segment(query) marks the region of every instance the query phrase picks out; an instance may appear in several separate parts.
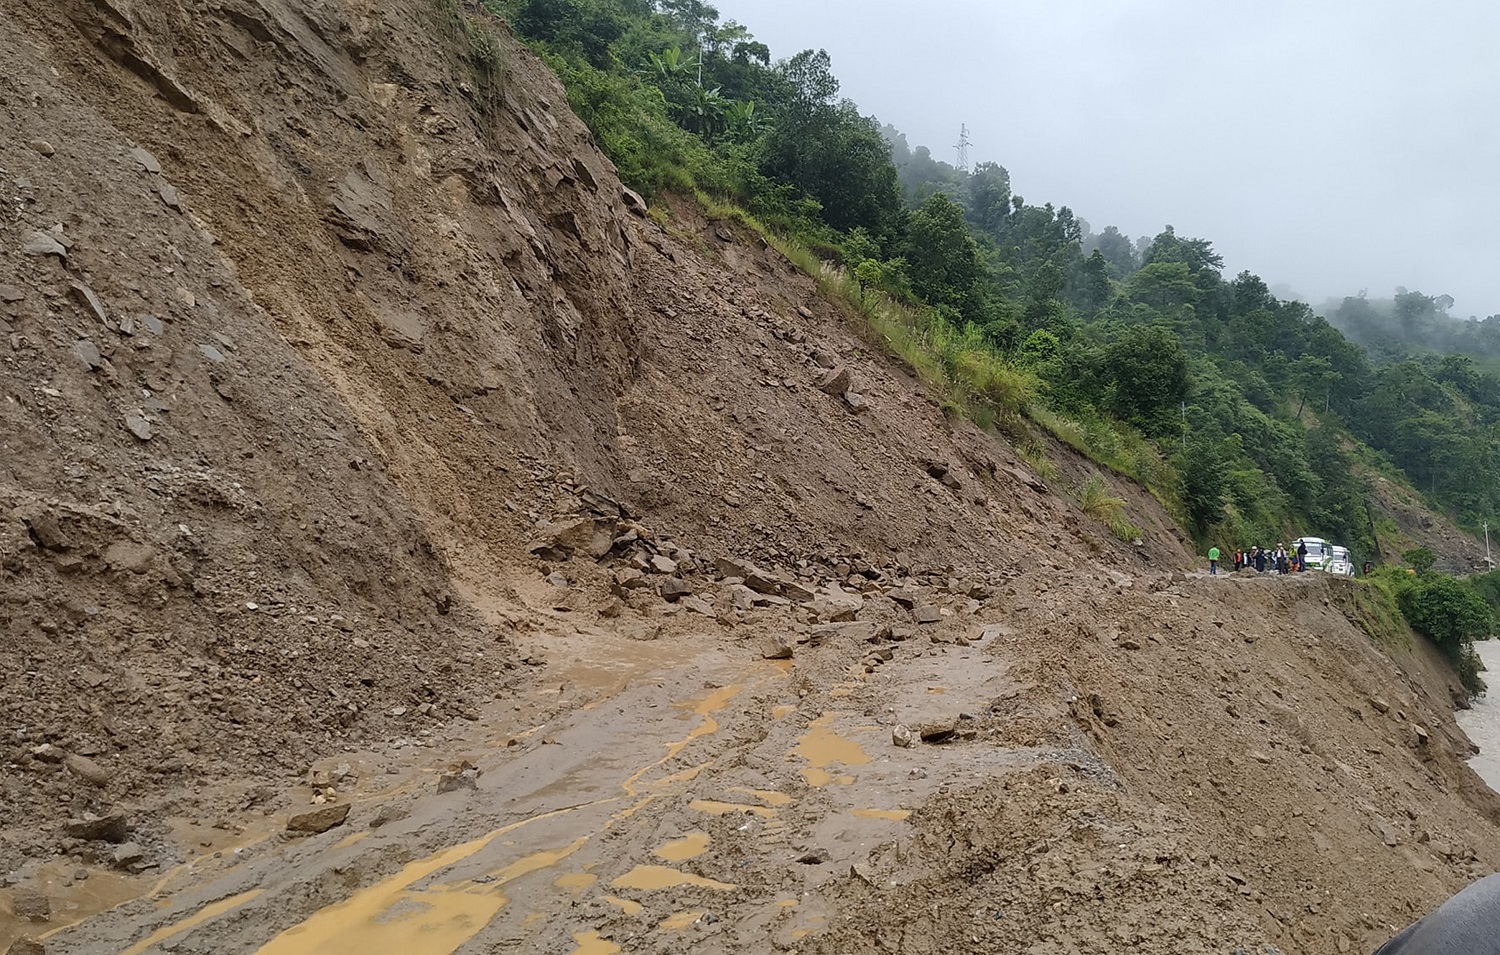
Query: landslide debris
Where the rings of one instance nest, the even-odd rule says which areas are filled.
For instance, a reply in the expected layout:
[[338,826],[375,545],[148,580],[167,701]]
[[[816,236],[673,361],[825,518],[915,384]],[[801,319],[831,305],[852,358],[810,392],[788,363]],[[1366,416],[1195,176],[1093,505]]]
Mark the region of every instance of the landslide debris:
[[[0,2],[0,185],[14,214],[0,226],[0,671],[10,770],[0,784],[7,810],[0,869],[36,881],[44,858],[119,866],[130,872],[184,856],[163,821],[273,816],[277,834],[239,860],[216,859],[234,925],[204,924],[203,944],[254,946],[400,869],[508,824],[539,819],[524,851],[556,855],[593,812],[594,832],[622,832],[588,846],[624,893],[565,911],[587,919],[475,923],[499,947],[660,931],[680,914],[641,886],[662,873],[653,853],[686,830],[718,841],[694,871],[680,870],[691,902],[742,886],[745,894],[686,922],[694,931],[722,933],[726,950],[1346,950],[1369,945],[1497,860],[1494,796],[1464,766],[1441,666],[1415,647],[1373,647],[1340,613],[1340,581],[1187,578],[1184,543],[1148,493],[1115,481],[1141,544],[1119,542],[1058,490],[1081,485],[1094,470],[1054,448],[1058,475],[1044,482],[1002,439],[950,419],[809,279],[743,229],[680,203],[644,215],[568,108],[558,83],[529,54],[502,42],[505,69],[498,91],[468,76],[450,6],[345,0]],[[345,751],[431,751],[442,805],[418,801],[354,809],[353,797],[382,798],[367,772],[328,772]],[[672,795],[638,816],[580,798],[600,769],[634,757]],[[901,791],[911,826],[860,841],[836,798],[850,792]],[[163,917],[146,900],[78,930],[98,952],[141,938]],[[1005,686],[981,706],[939,705],[930,673]],[[502,707],[517,722],[466,770],[459,753]],[[620,665],[638,680],[580,688],[583,663]],[[808,891],[805,923],[776,897],[786,883]],[[734,704],[744,665],[768,686]],[[204,900],[173,896],[187,919]]]

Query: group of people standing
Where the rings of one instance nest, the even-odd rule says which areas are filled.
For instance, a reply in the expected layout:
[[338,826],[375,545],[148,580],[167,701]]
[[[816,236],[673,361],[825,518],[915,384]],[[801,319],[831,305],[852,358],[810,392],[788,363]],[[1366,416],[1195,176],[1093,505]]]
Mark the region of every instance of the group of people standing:
[[[1293,573],[1305,570],[1307,553],[1306,545],[1299,542],[1295,551],[1288,551],[1284,543],[1278,543],[1272,551],[1257,545],[1246,550],[1238,549],[1233,554],[1234,571],[1238,571],[1251,566],[1258,572],[1270,571],[1281,574]],[[1220,551],[1216,546],[1209,549],[1210,574],[1216,575],[1220,558]]]

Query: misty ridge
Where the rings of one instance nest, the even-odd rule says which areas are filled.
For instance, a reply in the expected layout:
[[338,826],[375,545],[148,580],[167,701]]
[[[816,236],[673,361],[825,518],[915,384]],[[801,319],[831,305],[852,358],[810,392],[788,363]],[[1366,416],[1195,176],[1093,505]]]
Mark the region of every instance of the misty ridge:
[[[1455,302],[1450,295],[1431,296],[1398,286],[1391,298],[1369,298],[1366,291],[1340,299],[1331,297],[1313,311],[1367,351],[1374,362],[1381,363],[1434,353],[1500,359],[1500,315],[1462,318],[1449,313]],[[935,158],[927,145],[911,146],[903,132],[886,123],[880,132],[889,144],[906,201],[914,209],[931,196],[942,193],[961,204],[972,221],[993,223],[994,217],[978,210],[995,204],[995,196],[1008,197],[1013,214],[1026,210],[1024,198],[1011,194],[1010,173],[1001,165],[982,161],[971,171]],[[1049,202],[1040,211],[1053,217],[1077,240],[1083,258],[1100,251],[1112,279],[1121,283],[1140,270],[1150,252],[1154,238],[1143,235],[1134,239],[1111,224],[1098,233],[1066,205],[1055,210]],[[1270,283],[1270,290],[1278,300],[1306,301],[1284,283]],[[1485,370],[1500,374],[1500,361],[1493,366],[1483,364]]]
[[[1364,347],[1376,362],[1396,361],[1432,353],[1465,355],[1480,359],[1500,359],[1500,316],[1459,318],[1448,313],[1454,300],[1448,295],[1431,296],[1399,287],[1391,299],[1369,299],[1364,293],[1324,304],[1318,311],[1349,338]],[[1480,367],[1492,373],[1500,369],[1500,364],[1480,361]]]

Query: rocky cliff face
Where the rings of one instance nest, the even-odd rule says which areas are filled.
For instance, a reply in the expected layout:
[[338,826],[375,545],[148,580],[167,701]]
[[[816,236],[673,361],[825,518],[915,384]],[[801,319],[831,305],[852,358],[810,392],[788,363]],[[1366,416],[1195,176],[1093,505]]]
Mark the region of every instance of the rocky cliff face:
[[[736,224],[663,205],[648,217],[572,113],[544,67],[503,37],[503,27],[441,0],[0,0],[0,705],[14,771],[3,774],[0,802],[12,808],[0,867],[37,879],[39,863],[60,851],[108,862],[86,824],[55,824],[120,805],[141,826],[148,849],[127,870],[186,855],[161,819],[224,821],[326,797],[359,799],[359,826],[399,816],[383,775],[413,771],[502,734],[502,773],[474,815],[417,809],[403,843],[438,851],[517,811],[547,820],[591,772],[635,747],[646,769],[662,768],[664,803],[628,825],[693,826],[691,782],[729,801],[733,791],[792,792],[795,839],[834,838],[821,777],[779,778],[800,732],[890,732],[930,667],[957,680],[1022,673],[932,765],[932,784],[904,783],[927,851],[1004,814],[1005,798],[972,775],[972,759],[1047,763],[1025,782],[1025,810],[995,840],[954,849],[957,868],[924,867],[923,893],[999,865],[1039,825],[1070,841],[1088,813],[1110,813],[1109,837],[1160,824],[1170,882],[1227,916],[1132,930],[1170,951],[1170,938],[1225,930],[1297,939],[1298,921],[1314,921],[1319,946],[1373,937],[1496,856],[1494,839],[1469,828],[1494,812],[1446,725],[1444,676],[1416,658],[1400,726],[1386,719],[1349,737],[1380,755],[1324,744],[1394,669],[1333,610],[1323,585],[1227,599],[1164,574],[1191,559],[1155,502],[1121,483],[1131,518],[1147,530],[1139,548],[1117,542],[1063,493],[1090,469],[1058,452],[1057,487],[1034,475],[1002,439],[949,419],[815,284]],[[677,689],[794,653],[796,678],[744,697],[732,740],[635,738],[597,707],[627,691],[594,671],[618,667],[655,688],[632,707],[714,708]],[[1390,848],[1370,828],[1327,826],[1292,855],[1266,844],[1290,779],[1320,792],[1329,765],[1360,777],[1319,804],[1330,818],[1374,808],[1408,847],[1422,831],[1453,849],[1403,889],[1398,858],[1373,867],[1341,858]],[[222,864],[227,879],[274,887],[234,941],[247,951],[316,911],[344,862]],[[829,937],[876,950],[882,925],[916,938],[949,921],[928,919],[925,893],[889,899],[863,878],[810,882],[836,908],[864,906],[865,924]],[[1297,880],[1220,878],[1283,858],[1326,868],[1320,891],[1377,870],[1391,896],[1362,928],[1354,903],[1294,918],[1310,902]],[[733,950],[757,950],[794,928],[762,925],[780,869],[737,875],[729,849],[701,864],[723,884],[744,882]],[[587,926],[558,919],[544,940],[519,920],[490,929],[493,944],[566,945],[566,935],[614,928],[594,900]],[[78,950],[118,950],[150,917],[151,905],[102,921]],[[1286,636],[1306,621],[1337,632],[1316,660]],[[636,831],[612,816],[625,857],[647,859],[656,829]],[[351,878],[375,882],[397,867],[396,854],[374,847]],[[791,835],[769,833],[762,848],[715,838],[779,867]],[[1058,766],[1102,767],[1064,807]],[[1328,674],[1229,699],[1227,690],[1325,666]],[[716,746],[696,770],[669,762],[684,746]],[[939,785],[979,794],[968,810],[937,798]],[[1083,870],[1108,863],[1092,849],[1060,853]],[[1130,906],[1131,882],[1113,886],[1110,911]],[[1431,735],[1426,751],[1404,738],[1413,720]],[[896,867],[901,853],[839,858]]]

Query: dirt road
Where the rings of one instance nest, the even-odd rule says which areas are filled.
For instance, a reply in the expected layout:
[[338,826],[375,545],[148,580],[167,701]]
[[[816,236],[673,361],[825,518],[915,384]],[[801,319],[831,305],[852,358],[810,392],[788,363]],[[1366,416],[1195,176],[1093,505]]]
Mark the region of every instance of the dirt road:
[[[68,952],[136,954],[170,942],[176,951],[307,953],[339,951],[424,955],[462,951],[553,951],[676,950],[710,937],[734,949],[790,945],[824,926],[833,911],[826,889],[835,878],[869,867],[875,850],[910,837],[909,815],[939,792],[991,779],[1015,768],[1085,759],[1081,752],[1023,746],[954,750],[920,743],[905,749],[891,743],[895,723],[950,722],[949,737],[976,737],[993,701],[1017,694],[1005,656],[980,646],[906,654],[868,675],[847,643],[800,649],[797,660],[768,661],[711,633],[647,642],[588,628],[554,640],[549,664],[521,703],[495,706],[467,738],[448,742],[431,766],[466,758],[481,770],[476,787],[436,796],[431,772],[409,776],[393,789],[378,756],[350,757],[361,773],[348,826],[302,840],[273,834],[230,858],[204,859],[167,878],[156,894],[56,936]],[[409,807],[409,815],[371,830],[370,823],[393,806]]]
[[[0,229],[0,704],[9,736],[0,788],[0,946],[26,933],[65,953],[796,952],[1362,952],[1500,860],[1500,801],[1464,764],[1471,745],[1452,720],[1451,672],[1421,644],[1378,626],[1380,610],[1346,580],[1187,577],[1183,534],[1150,493],[1035,432],[1023,443],[953,418],[859,321],[751,231],[680,201],[647,210],[623,188],[541,61],[508,43],[503,103],[472,102],[461,29],[411,0],[254,0],[209,17],[200,3],[0,0],[0,166],[16,212]],[[1070,494],[1099,476],[1121,497],[1142,539],[1123,543]]]
[[[1339,951],[1372,944],[1403,920],[1364,915],[1368,891],[1418,907],[1427,893],[1463,880],[1496,845],[1454,809],[1411,801],[1411,759],[1371,711],[1371,733],[1333,741],[1322,727],[1347,709],[1334,689],[1389,661],[1360,634],[1332,631],[1344,617],[1324,599],[1343,582],[1236,579],[1133,580],[1109,572],[1060,586],[1037,576],[1015,578],[1004,595],[1008,610],[956,615],[908,640],[866,643],[772,616],[741,632],[628,619],[609,629],[551,619],[548,661],[523,693],[421,747],[397,739],[387,751],[331,757],[314,768],[349,769],[335,802],[353,802],[347,823],[317,836],[283,834],[284,819],[309,807],[313,790],[301,786],[246,830],[248,843],[166,872],[144,896],[49,937],[61,950],[94,955],[155,952],[374,953],[782,951],[1234,951]],[[1203,598],[1265,606],[1269,594],[1314,633],[1323,669],[1292,673],[1286,621],[1229,622]],[[1316,867],[1327,852],[1363,858],[1363,888]],[[1217,675],[1250,642],[1266,661],[1230,684]],[[473,787],[438,793],[441,772],[466,760],[480,771]],[[759,637],[779,629],[797,649],[793,660],[761,660]],[[1434,752],[1426,786],[1467,770]],[[1107,679],[1093,667],[1124,653],[1137,663]],[[1132,592],[1142,615],[1118,614],[1111,603]],[[1388,702],[1412,719],[1424,705],[1419,697]],[[1227,701],[1216,716],[1193,686]],[[1364,804],[1363,821],[1337,807]]]

